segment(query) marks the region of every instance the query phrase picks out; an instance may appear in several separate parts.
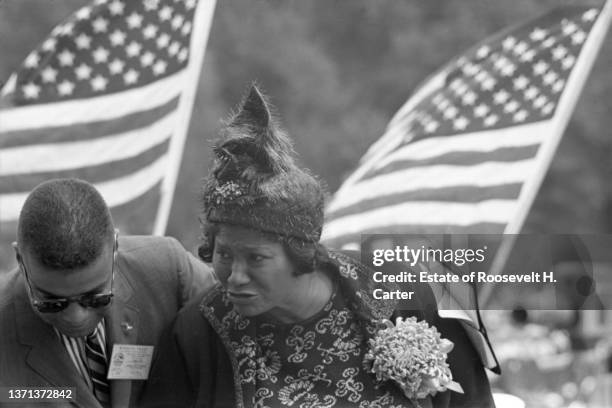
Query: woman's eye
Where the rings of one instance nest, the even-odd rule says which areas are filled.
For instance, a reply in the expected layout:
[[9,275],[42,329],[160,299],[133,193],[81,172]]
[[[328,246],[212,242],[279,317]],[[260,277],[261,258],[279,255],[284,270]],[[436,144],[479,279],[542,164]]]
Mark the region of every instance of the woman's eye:
[[250,258],[251,258],[252,261],[257,262],[263,261],[266,258],[262,255],[258,254],[252,254]]

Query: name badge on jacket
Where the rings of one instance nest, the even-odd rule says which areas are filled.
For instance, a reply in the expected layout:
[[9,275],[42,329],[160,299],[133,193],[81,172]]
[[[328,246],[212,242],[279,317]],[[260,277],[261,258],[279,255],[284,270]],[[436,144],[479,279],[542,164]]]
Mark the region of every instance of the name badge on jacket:
[[114,344],[112,350],[110,364],[107,377],[108,379],[137,380],[146,380],[148,377],[152,359],[154,346],[146,345],[122,344]]

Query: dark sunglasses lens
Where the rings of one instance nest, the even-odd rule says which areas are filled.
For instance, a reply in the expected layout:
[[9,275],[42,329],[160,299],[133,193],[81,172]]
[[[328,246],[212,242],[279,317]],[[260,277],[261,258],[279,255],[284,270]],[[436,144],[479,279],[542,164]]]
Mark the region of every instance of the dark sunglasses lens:
[[113,294],[99,294],[82,298],[79,302],[82,306],[87,307],[94,308],[98,308],[106,306],[112,301]]
[[69,302],[63,298],[62,300],[50,301],[39,301],[35,303],[35,306],[39,312],[44,313],[55,313],[59,312],[63,310],[68,306]]

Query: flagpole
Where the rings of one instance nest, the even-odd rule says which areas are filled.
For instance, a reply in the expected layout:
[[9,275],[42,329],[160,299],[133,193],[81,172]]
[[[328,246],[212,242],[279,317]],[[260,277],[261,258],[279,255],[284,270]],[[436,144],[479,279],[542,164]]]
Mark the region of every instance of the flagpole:
[[161,198],[153,231],[153,235],[164,235],[172,205],[174,193],[179,172],[195,99],[197,92],[200,74],[212,21],[216,0],[200,0],[195,11],[193,29],[192,33],[193,37],[190,46],[190,56],[186,82],[193,85],[187,88],[181,97],[179,107],[178,124],[176,134],[172,137],[169,150],[168,171],[162,182],[161,189]]
[[[535,170],[535,175],[524,186],[518,201],[523,205],[516,210],[517,214],[507,226],[504,231],[504,236],[490,269],[489,274],[494,275],[501,273],[514,245],[516,234],[520,233],[521,229],[548,169],[577,102],[581,91],[586,81],[607,32],[612,14],[612,0],[607,0],[604,5],[581,53],[574,68],[569,76],[566,89],[559,101],[558,107],[559,111],[555,115],[552,132],[554,138],[543,144],[536,160],[538,166]],[[483,287],[479,294],[479,299],[482,305],[486,305],[491,297],[494,286],[488,285]]]

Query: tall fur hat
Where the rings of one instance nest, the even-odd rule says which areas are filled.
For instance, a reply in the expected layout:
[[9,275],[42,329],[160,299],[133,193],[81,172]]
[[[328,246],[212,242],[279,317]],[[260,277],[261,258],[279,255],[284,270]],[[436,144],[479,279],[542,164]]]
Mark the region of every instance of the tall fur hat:
[[318,242],[322,230],[324,197],[321,184],[306,170],[297,166],[292,145],[287,135],[282,131],[271,113],[271,106],[257,86],[253,84],[238,110],[224,126],[221,139],[214,146],[215,164],[204,185],[204,202],[206,221],[243,226],[288,237],[298,238],[308,242]]

